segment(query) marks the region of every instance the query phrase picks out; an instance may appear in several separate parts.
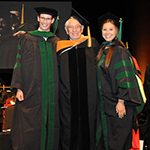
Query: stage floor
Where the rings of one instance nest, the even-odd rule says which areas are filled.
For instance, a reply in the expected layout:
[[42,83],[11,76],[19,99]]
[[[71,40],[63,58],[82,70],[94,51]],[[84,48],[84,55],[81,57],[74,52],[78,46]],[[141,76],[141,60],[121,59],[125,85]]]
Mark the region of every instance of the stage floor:
[[0,132],[0,150],[10,150],[10,132],[4,132],[6,133]]

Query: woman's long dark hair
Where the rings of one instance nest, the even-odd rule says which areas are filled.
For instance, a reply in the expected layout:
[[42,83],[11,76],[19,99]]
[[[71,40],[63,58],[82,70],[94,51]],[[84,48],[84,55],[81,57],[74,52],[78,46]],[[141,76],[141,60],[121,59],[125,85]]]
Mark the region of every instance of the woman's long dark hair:
[[[106,55],[105,62],[105,68],[106,70],[110,67],[109,66],[113,52],[114,52],[114,45],[110,46],[108,51]],[[102,56],[103,52],[105,48],[105,46],[103,46],[100,50],[97,56],[96,61],[96,65],[97,67],[98,63],[100,60]]]

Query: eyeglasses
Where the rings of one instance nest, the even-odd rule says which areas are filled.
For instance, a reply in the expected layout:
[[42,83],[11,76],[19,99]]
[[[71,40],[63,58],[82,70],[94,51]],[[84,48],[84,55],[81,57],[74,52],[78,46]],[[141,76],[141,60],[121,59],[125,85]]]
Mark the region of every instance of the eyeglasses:
[[51,18],[50,18],[40,17],[42,21],[46,20],[49,21],[53,19]]

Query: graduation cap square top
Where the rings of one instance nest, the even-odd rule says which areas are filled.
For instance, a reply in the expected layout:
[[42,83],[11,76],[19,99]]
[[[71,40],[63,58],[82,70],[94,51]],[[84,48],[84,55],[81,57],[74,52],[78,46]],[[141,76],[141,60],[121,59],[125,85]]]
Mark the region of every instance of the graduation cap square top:
[[88,26],[89,24],[89,22],[82,16],[73,8],[72,7],[71,16],[72,17],[77,20],[78,20],[81,25]]
[[19,4],[14,2],[14,3],[9,4],[8,7],[10,7],[10,11],[17,11],[21,12],[22,6],[22,4]]
[[50,15],[54,18],[56,18],[58,15],[58,13],[55,9],[46,7],[36,7],[35,9],[38,14],[38,15],[43,14],[49,14]]
[[111,20],[113,20],[116,26],[119,28],[120,24],[119,20],[120,22],[120,17],[117,16],[109,12],[103,15],[98,18],[98,24],[100,29],[101,29],[103,22],[108,19]]

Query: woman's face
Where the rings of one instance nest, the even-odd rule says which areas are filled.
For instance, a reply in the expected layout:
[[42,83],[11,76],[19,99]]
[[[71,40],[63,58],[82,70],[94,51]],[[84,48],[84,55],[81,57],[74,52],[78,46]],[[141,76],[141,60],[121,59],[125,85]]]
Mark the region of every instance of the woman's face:
[[113,39],[117,37],[118,33],[118,29],[115,25],[110,22],[105,23],[102,27],[102,37],[108,42],[112,41]]

